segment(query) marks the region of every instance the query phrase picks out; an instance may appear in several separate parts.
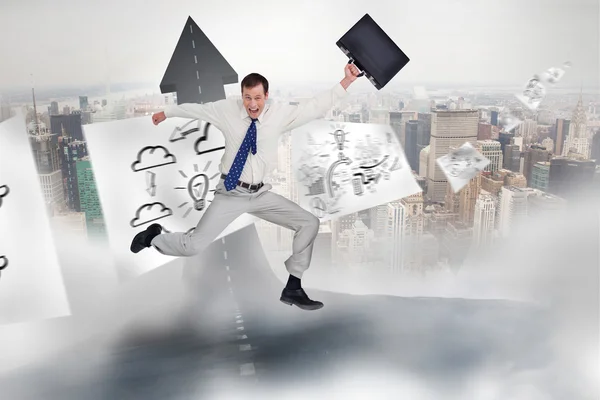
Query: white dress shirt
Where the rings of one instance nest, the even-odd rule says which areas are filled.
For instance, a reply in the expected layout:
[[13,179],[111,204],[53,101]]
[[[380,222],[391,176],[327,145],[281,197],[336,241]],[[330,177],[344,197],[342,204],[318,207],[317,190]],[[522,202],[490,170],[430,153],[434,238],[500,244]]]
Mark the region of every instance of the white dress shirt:
[[[296,128],[321,117],[335,105],[337,101],[347,95],[347,92],[339,82],[331,89],[320,94],[303,104],[293,105],[284,102],[266,103],[262,112],[256,121],[257,133],[257,153],[254,155],[250,152],[239,180],[251,184],[257,184],[263,181],[265,176],[272,171],[277,162],[278,148],[278,141],[281,134]],[[213,125],[223,133],[225,140],[225,149],[219,167],[221,173],[227,174],[251,123],[251,119],[243,105],[243,100],[230,98],[209,103],[200,104],[190,103],[169,106],[164,109],[165,117],[178,117],[203,120]]]

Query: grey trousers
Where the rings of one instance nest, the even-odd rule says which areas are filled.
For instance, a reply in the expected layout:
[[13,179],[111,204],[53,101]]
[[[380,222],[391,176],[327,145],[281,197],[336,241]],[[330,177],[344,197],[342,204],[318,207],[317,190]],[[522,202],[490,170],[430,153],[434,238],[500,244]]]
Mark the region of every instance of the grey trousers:
[[226,227],[242,214],[246,213],[294,231],[292,254],[285,262],[286,269],[291,275],[301,278],[303,274],[309,267],[312,256],[314,241],[318,233],[320,222],[318,218],[295,203],[279,195],[268,191],[273,187],[269,184],[265,184],[259,191],[253,193],[249,190],[238,186],[230,191],[226,191],[222,178],[216,187],[214,199],[209,205],[193,232],[188,234],[181,232],[169,233],[157,235],[150,244],[162,254],[173,256],[193,256],[205,250]]

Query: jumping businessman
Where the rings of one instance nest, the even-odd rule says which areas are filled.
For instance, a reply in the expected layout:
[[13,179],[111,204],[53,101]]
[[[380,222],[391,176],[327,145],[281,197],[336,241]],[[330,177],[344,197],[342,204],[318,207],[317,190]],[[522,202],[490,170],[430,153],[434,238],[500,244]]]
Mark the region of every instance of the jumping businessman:
[[309,311],[323,308],[323,303],[311,300],[302,288],[301,279],[304,272],[309,268],[315,239],[319,228],[319,219],[290,200],[269,191],[273,186],[263,183],[264,178],[276,162],[278,139],[281,133],[294,129],[323,116],[340,99],[347,95],[346,89],[358,78],[359,70],[352,64],[345,64],[345,77],[331,89],[318,95],[304,104],[292,105],[285,103],[267,104],[269,84],[266,78],[256,73],[249,74],[241,81],[242,99],[226,99],[210,103],[198,104],[193,103],[170,106],[163,111],[152,116],[153,122],[156,126],[170,116],[203,120],[213,125],[223,133],[225,140],[225,151],[220,163],[221,179],[216,187],[214,197],[195,229],[190,233],[179,232],[162,234],[162,226],[154,223],[134,237],[130,248],[135,254],[152,245],[160,253],[171,256],[192,256],[204,251],[227,226],[241,215],[245,213],[295,231],[293,242],[293,254],[284,262],[290,275],[286,286],[282,292],[280,301]]

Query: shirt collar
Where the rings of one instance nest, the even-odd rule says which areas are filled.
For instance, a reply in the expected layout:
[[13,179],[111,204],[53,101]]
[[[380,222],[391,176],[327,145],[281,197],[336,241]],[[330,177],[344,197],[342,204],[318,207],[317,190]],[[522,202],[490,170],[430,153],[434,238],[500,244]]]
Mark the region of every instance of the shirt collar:
[[[263,110],[259,116],[258,117],[258,122],[262,123],[264,119],[265,114],[268,110],[270,107],[271,102],[270,99],[268,99]],[[242,120],[250,117],[247,112],[244,106],[243,105],[243,100],[241,103],[240,109],[241,108],[240,116]]]

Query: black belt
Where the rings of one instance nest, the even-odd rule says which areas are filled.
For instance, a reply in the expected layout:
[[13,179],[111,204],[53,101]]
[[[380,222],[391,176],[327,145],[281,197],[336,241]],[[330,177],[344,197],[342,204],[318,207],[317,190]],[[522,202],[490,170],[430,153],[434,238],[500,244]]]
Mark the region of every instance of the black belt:
[[[236,185],[253,191],[257,191],[258,190],[264,186],[264,183],[262,182],[258,184],[250,184],[238,180]],[[226,174],[221,174],[221,179],[225,180],[227,176]]]

